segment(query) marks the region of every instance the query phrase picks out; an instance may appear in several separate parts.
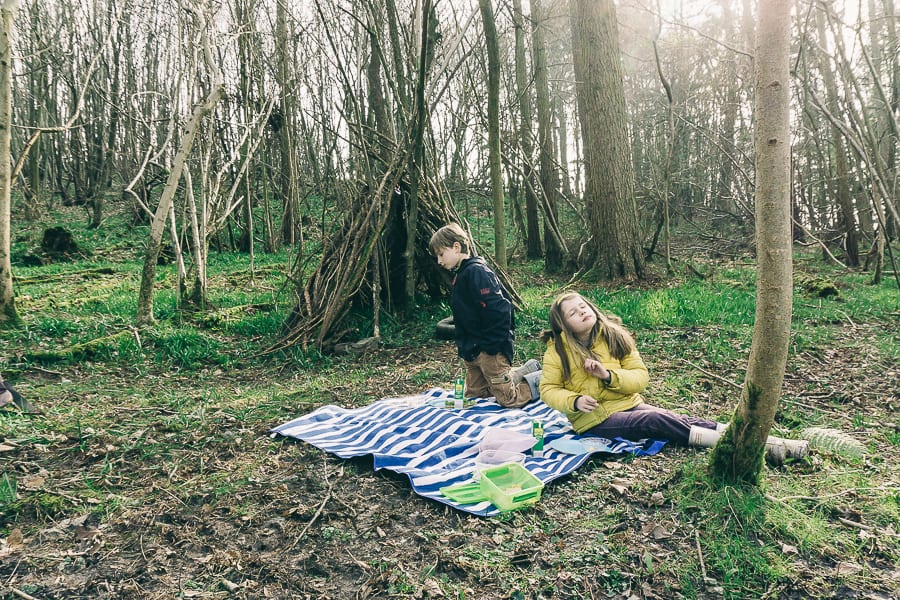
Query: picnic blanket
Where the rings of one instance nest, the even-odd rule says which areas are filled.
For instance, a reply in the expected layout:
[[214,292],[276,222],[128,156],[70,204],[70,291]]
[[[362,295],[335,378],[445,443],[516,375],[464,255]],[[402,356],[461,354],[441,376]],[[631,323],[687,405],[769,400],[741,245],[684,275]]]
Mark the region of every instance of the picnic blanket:
[[[577,469],[593,454],[600,452],[612,454],[631,453],[637,456],[656,454],[664,445],[665,441],[588,438],[576,435],[565,416],[540,401],[533,402],[520,409],[502,408],[491,398],[470,399],[471,406],[461,409],[446,409],[445,402],[453,397],[453,391],[435,388],[415,396],[381,399],[361,408],[349,409],[328,405],[272,429],[271,433],[301,440],[342,458],[373,455],[375,470],[386,469],[408,476],[414,491],[418,494],[475,515],[492,516],[501,512],[488,501],[460,505],[439,492],[442,487],[474,481],[473,471],[479,443],[489,428],[497,428],[530,435],[533,421],[542,421],[545,434],[545,451],[543,457],[526,456],[524,466],[545,484]],[[584,442],[585,453],[574,454],[558,451],[553,446],[565,447],[563,442],[554,444],[555,440]]]

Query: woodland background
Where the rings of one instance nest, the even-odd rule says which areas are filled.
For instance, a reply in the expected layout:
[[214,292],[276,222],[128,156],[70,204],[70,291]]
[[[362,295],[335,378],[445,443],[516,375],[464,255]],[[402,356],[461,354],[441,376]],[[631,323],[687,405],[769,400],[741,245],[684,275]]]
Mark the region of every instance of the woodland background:
[[[590,272],[600,278],[641,277],[648,258],[672,266],[668,240],[673,222],[696,228],[699,249],[722,240],[753,247],[752,54],[755,18],[753,2],[586,3],[590,11],[564,2],[459,3],[333,2],[284,3],[240,0],[220,3],[24,2],[16,16],[12,147],[14,184],[22,191],[20,218],[31,221],[56,203],[85,206],[92,227],[101,227],[111,201],[130,205],[136,224],[151,223],[137,319],[152,321],[151,279],[164,234],[170,237],[180,268],[182,300],[203,306],[208,249],[256,252],[292,247],[298,257],[290,275],[298,291],[298,320],[291,342],[325,341],[349,298],[373,286],[389,311],[406,309],[423,287],[434,297],[441,281],[423,243],[435,227],[456,216],[477,224],[479,211],[492,211],[491,227],[472,231],[502,269],[513,255],[543,260],[547,272]],[[791,193],[796,241],[820,245],[824,254],[850,267],[866,266],[879,281],[896,232],[897,113],[900,85],[893,1],[797,3],[792,21],[792,132]],[[587,69],[579,111],[574,74],[575,65]],[[588,115],[597,139],[583,140],[581,115]],[[591,190],[583,169],[587,155],[596,168]],[[4,315],[13,300],[4,288]]]
[[[755,244],[753,55],[755,2],[558,2],[248,1],[152,3],[128,0],[2,3],[10,90],[10,168],[0,209],[0,372],[43,412],[0,411],[2,598],[347,597],[561,598],[607,597],[893,597],[898,593],[898,487],[890,459],[900,442],[895,413],[898,394],[897,129],[900,75],[893,0],[794,2],[791,23],[791,191],[797,291],[784,401],[776,417],[776,431],[787,436],[808,425],[833,427],[864,442],[861,457],[821,451],[801,463],[767,471],[765,490],[712,489],[701,476],[704,455],[675,448],[656,461],[592,461],[569,480],[548,488],[538,508],[491,521],[465,517],[414,496],[403,479],[371,471],[371,461],[340,461],[307,446],[269,439],[267,429],[327,402],[351,406],[448,383],[459,366],[451,345],[433,339],[433,325],[447,314],[447,280],[426,250],[430,232],[451,219],[465,223],[521,305],[516,359],[539,356],[547,304],[560,289],[573,284],[635,328],[655,381],[650,393],[665,406],[728,419],[739,393],[753,324]],[[588,75],[601,97],[578,96]]]

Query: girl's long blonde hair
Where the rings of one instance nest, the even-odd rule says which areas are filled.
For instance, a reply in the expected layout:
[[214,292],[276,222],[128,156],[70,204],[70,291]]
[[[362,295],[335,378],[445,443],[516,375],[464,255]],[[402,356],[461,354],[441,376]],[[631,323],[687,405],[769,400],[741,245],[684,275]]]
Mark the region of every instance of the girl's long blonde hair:
[[[586,358],[597,358],[591,350],[599,334],[605,340],[612,356],[621,360],[632,352],[636,346],[632,334],[622,325],[622,321],[618,316],[604,314],[590,301],[577,292],[566,292],[558,296],[551,305],[549,313],[550,330],[543,332],[542,338],[545,343],[553,340],[555,350],[560,357],[564,381],[570,381],[572,369],[561,333],[564,333],[572,352],[582,364]],[[566,324],[561,306],[563,302],[572,299],[580,299],[586,303],[596,315],[597,320],[585,343],[581,342]]]

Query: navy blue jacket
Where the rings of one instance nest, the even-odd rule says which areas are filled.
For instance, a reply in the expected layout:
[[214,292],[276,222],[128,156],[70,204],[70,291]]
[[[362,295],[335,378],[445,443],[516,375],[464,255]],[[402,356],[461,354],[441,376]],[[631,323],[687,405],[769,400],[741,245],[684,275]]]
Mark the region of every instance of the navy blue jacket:
[[451,296],[451,305],[454,321],[456,342],[459,356],[466,360],[473,361],[481,351],[490,355],[503,353],[512,364],[513,356],[514,325],[513,305],[511,299],[495,273],[481,257],[471,257],[461,261],[454,278]]

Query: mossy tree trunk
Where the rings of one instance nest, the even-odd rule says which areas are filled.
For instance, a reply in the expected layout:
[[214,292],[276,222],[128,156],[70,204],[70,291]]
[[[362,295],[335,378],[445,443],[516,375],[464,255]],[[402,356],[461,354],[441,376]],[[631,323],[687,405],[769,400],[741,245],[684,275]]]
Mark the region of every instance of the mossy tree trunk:
[[556,165],[553,139],[549,76],[547,60],[547,44],[548,20],[543,0],[532,0],[530,4],[533,27],[532,40],[533,70],[538,128],[539,172],[544,217],[545,267],[546,272],[558,272],[562,269],[567,253],[560,235],[557,221],[560,196],[559,173]]
[[791,0],[760,0],[756,46],[755,82],[756,228],[758,262],[756,315],[748,367],[743,392],[730,426],[711,455],[711,473],[718,480],[732,484],[759,485],[766,441],[773,422],[782,387],[789,343],[792,308],[792,245],[790,213],[790,192],[789,65]]

